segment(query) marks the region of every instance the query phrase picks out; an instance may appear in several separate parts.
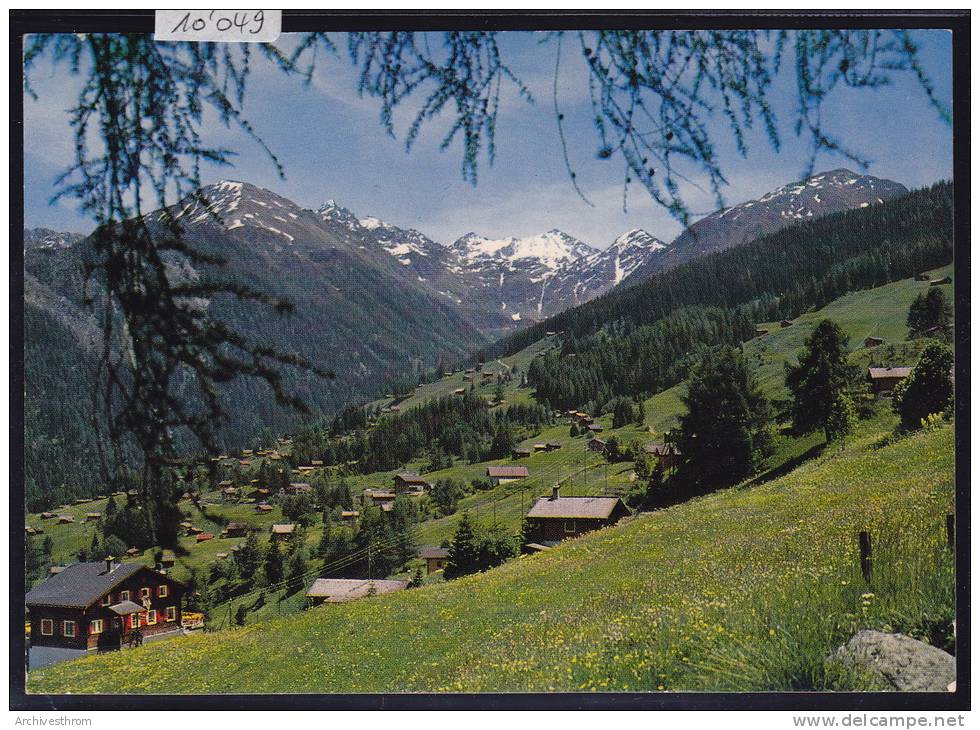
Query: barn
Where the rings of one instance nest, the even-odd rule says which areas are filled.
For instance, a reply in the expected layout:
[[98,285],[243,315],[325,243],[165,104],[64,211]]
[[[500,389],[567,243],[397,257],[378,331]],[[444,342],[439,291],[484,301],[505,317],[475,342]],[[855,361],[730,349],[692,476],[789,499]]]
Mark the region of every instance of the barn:
[[496,485],[512,482],[527,478],[529,474],[528,468],[524,466],[489,466],[486,470],[486,476],[490,478]]
[[556,484],[550,496],[543,496],[538,499],[527,514],[528,541],[546,545],[555,543],[567,538],[578,536],[599,528],[614,524],[632,513],[619,497],[590,496],[580,497],[562,497]]

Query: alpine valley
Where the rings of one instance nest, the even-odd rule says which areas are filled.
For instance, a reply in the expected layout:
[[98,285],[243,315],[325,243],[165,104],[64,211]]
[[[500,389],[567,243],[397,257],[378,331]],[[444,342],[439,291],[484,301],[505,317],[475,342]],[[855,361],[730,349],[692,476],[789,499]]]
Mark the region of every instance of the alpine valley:
[[[439,373],[463,361],[501,337],[684,262],[820,216],[875,205],[908,191],[899,183],[837,169],[782,187],[759,198],[705,216],[668,244],[642,228],[611,234],[602,249],[555,229],[534,236],[493,238],[470,232],[445,246],[417,230],[401,228],[371,216],[356,214],[331,199],[314,211],[247,182],[224,181],[207,187],[168,209],[147,214],[152,226],[172,215],[181,223],[184,237],[194,246],[227,262],[207,273],[183,264],[175,269],[182,276],[218,275],[294,302],[295,312],[286,317],[227,297],[204,302],[212,314],[258,341],[299,354],[338,375],[333,381],[298,372],[289,373],[286,384],[318,413],[328,417],[345,406],[385,393],[410,391],[426,373]],[[81,268],[91,249],[86,236],[37,228],[25,231],[25,346],[28,497],[41,484],[71,484],[85,492],[98,481],[95,463],[54,458],[64,442],[74,443],[79,454],[96,454],[98,438],[92,426],[90,384],[102,342],[97,321],[83,302],[86,291]],[[287,432],[299,417],[278,406],[262,384],[247,379],[230,384],[225,391],[230,419],[221,432],[227,446],[236,447],[261,434]]]

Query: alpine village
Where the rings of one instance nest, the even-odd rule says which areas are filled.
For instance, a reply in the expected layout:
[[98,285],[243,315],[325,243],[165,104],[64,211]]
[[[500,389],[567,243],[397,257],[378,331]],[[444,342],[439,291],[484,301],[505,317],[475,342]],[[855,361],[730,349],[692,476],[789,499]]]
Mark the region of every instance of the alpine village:
[[944,689],[956,677],[918,678],[926,686],[901,686],[842,657],[850,640],[873,631],[902,636],[948,655],[954,649],[953,510],[953,223],[951,183],[911,190],[896,182],[841,169],[823,172],[704,217],[669,244],[633,229],[602,251],[558,231],[497,242],[471,233],[449,246],[331,202],[307,210],[267,189],[226,179],[167,210],[201,246],[221,251],[230,273],[247,271],[259,289],[291,291],[294,316],[255,315],[214,300],[217,315],[336,371],[332,379],[290,375],[312,412],[290,412],[249,378],[226,384],[229,412],[215,451],[187,449],[148,492],[133,469],[105,475],[98,466],[103,429],[87,408],[100,338],[77,273],[93,237],[44,229],[25,229],[27,422],[25,547],[29,693],[140,693],[797,690]]

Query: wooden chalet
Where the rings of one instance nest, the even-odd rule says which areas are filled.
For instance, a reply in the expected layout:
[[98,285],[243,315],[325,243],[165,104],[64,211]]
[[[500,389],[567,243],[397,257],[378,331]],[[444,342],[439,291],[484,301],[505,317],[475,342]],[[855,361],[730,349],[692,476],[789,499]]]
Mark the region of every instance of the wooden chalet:
[[527,478],[529,474],[528,468],[524,466],[489,466],[486,470],[486,476],[490,478],[495,485],[507,483]]
[[297,482],[295,483],[290,483],[285,489],[286,494],[293,495],[297,495],[312,492],[312,486],[308,483]]
[[58,515],[58,524],[69,524],[74,523],[74,516],[66,514]]
[[529,457],[532,453],[530,449],[525,448],[521,447],[512,449],[511,453],[512,459],[517,459]]
[[312,583],[306,594],[309,601],[314,606],[326,603],[343,603],[368,597],[372,595],[379,595],[404,590],[408,585],[407,581],[386,580],[343,579],[319,578]]
[[788,319],[783,319],[780,323],[780,327],[783,328],[789,327],[793,325],[793,321]]
[[321,460],[311,460],[310,464],[314,467],[322,467],[325,463]]
[[214,539],[214,534],[207,532],[201,532],[196,535],[195,539],[197,543],[208,541]]
[[109,557],[105,561],[81,563],[65,567],[28,592],[25,602],[30,615],[31,631],[31,645],[66,649],[87,650],[117,648],[137,637],[179,632],[181,624],[181,601],[185,585],[167,576],[138,563],[120,564]]
[[126,555],[130,557],[136,557],[142,554],[144,552],[139,548],[134,546],[126,549]]
[[533,450],[536,452],[545,452],[548,448],[546,443],[533,443]]
[[51,512],[42,512],[39,516],[43,519],[52,519],[56,516],[55,513]]
[[361,512],[354,510],[345,510],[340,512],[340,517],[341,521],[346,522],[352,522],[359,518]]
[[596,423],[592,423],[587,427],[590,432],[595,433],[600,433],[604,431],[604,428],[600,425]]
[[680,462],[680,453],[677,447],[674,445],[659,443],[649,443],[644,446],[645,453],[657,459],[658,463],[665,469],[675,468]]
[[757,337],[761,336],[766,335],[770,332],[766,329],[764,328],[756,328],[755,331],[755,336]]
[[29,535],[33,535],[37,534],[37,530],[34,527],[30,526],[25,526],[25,534]]
[[410,473],[401,473],[394,476],[394,490],[396,493],[417,492],[423,492],[431,489],[431,484],[419,475]]
[[426,561],[427,575],[445,568],[449,555],[449,548],[437,547],[424,547],[419,552],[419,556]]
[[102,516],[101,513],[95,512],[86,513],[85,519],[87,522],[100,520]]
[[919,273],[914,277],[916,281],[930,281],[930,277],[928,273]]
[[555,485],[550,496],[540,497],[526,515],[529,541],[546,545],[553,544],[567,538],[578,536],[599,528],[614,524],[632,513],[619,497],[560,497],[559,486]]
[[558,450],[562,448],[561,442],[555,441],[549,441],[546,445],[546,451],[550,452]]
[[280,524],[273,524],[271,528],[271,535],[272,539],[286,538],[290,538],[294,536],[296,527],[295,523],[284,523]]
[[394,492],[389,490],[377,489],[372,489],[368,488],[362,494],[362,504],[366,506],[371,505],[377,506],[384,503],[393,501],[398,495]]
[[936,286],[948,284],[952,284],[952,278],[948,275],[939,279],[931,280],[929,282],[930,286]]
[[877,337],[870,336],[864,339],[864,347],[869,348],[883,345],[885,342],[885,338]]
[[453,391],[453,394],[458,396],[463,395],[467,392],[465,388],[458,388]]
[[265,503],[260,503],[255,506],[255,511],[259,513],[265,513],[273,511],[273,506]]
[[233,538],[234,537],[243,537],[247,535],[251,528],[249,524],[242,522],[229,522],[223,532],[223,537]]
[[879,394],[889,393],[903,380],[910,375],[912,368],[904,366],[900,367],[892,367],[871,367],[867,370],[872,392]]
[[271,494],[271,490],[267,488],[260,487],[255,489],[251,492],[249,496],[254,499],[259,500],[265,499]]
[[170,567],[174,566],[176,561],[176,557],[174,553],[170,551],[165,551],[161,556],[161,565],[165,567]]
[[594,437],[587,442],[587,450],[594,452],[605,452],[606,448],[606,443],[604,440]]

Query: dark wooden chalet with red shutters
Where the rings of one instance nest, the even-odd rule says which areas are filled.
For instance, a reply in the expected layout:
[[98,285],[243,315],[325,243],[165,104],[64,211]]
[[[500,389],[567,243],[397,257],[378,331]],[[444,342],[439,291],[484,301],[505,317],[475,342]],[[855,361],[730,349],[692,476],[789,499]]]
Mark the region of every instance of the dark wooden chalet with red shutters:
[[51,576],[28,592],[25,601],[31,619],[31,645],[81,650],[118,648],[136,638],[181,631],[181,601],[185,588],[183,584],[142,564],[118,564],[108,557],[105,561],[74,564]]
[[540,497],[527,514],[527,535],[530,542],[551,545],[564,539],[578,536],[599,528],[614,524],[631,513],[629,509],[619,497],[590,496],[582,497],[561,497],[559,491],[559,486],[554,486],[551,496]]

